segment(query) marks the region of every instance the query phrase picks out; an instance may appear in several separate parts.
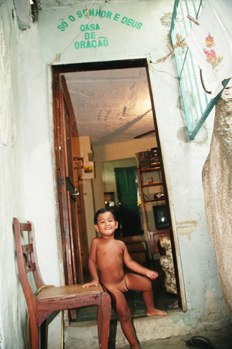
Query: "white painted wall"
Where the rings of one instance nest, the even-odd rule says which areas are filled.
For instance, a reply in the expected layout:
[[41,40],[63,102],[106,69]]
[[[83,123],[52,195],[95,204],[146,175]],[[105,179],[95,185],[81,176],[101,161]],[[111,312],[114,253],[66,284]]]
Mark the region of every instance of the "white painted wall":
[[[23,220],[31,220],[35,228],[35,240],[38,260],[43,281],[48,284],[60,285],[60,276],[58,256],[56,221],[55,217],[56,201],[54,182],[52,148],[53,150],[53,138],[52,123],[47,113],[51,107],[50,98],[50,90],[48,82],[48,67],[41,63],[36,24],[26,31],[19,31],[13,1],[10,0],[0,5],[0,45],[1,49],[0,58],[0,147],[0,181],[1,185],[0,204],[1,257],[0,266],[1,289],[0,306],[0,348],[26,348],[26,306],[24,297],[18,277],[12,227],[13,216]],[[57,330],[60,326],[60,318],[58,317],[49,328],[51,341],[50,348],[58,348],[60,341],[60,335]]]
[[[36,24],[28,30],[21,32],[19,38],[20,86],[20,95],[21,107],[20,111],[21,119],[21,131],[22,146],[21,150],[22,180],[22,185],[24,196],[24,216],[34,223],[35,231],[35,239],[38,262],[40,267],[40,271],[45,284],[59,286],[61,282],[60,279],[60,271],[62,271],[62,266],[59,267],[58,252],[59,230],[55,227],[59,221],[56,217],[57,200],[56,185],[54,168],[55,158],[53,152],[53,126],[51,98],[51,91],[49,82],[50,76],[50,72],[49,67],[41,63],[39,45]],[[60,343],[60,333],[61,325],[59,316],[49,325],[49,342],[52,338],[51,348],[56,348]]]
[[[54,173],[51,82],[50,64],[58,64],[138,58],[148,58],[154,62],[167,54],[168,23],[173,7],[173,1],[132,1],[113,3],[99,1],[91,7],[96,10],[100,8],[113,14],[110,18],[84,18],[78,23],[77,11],[82,11],[89,2],[83,2],[75,6],[59,7],[42,11],[40,15],[39,24],[32,24],[30,28],[24,31],[18,31],[16,17],[12,18],[13,1],[9,0],[0,5],[1,14],[0,29],[1,33],[0,78],[1,87],[0,114],[0,178],[1,184],[0,205],[1,257],[0,270],[1,286],[0,343],[2,348],[25,348],[25,302],[17,276],[15,261],[13,236],[11,224],[13,216],[32,220],[35,226],[37,253],[42,275],[45,283],[56,285],[60,283],[57,234],[59,234],[56,218],[57,199]],[[213,115],[210,116],[194,141],[189,141],[187,137],[183,112],[179,106],[179,90],[174,60],[171,56],[165,63],[151,64],[151,78],[158,125],[174,224],[174,233],[180,270],[180,277],[183,282],[182,291],[186,296],[188,312],[179,314],[173,321],[169,318],[166,335],[170,327],[177,330],[180,323],[184,325],[185,331],[210,326],[220,328],[229,321],[228,313],[224,304],[216,270],[215,255],[207,229],[205,214],[201,174],[203,165],[208,153],[212,131]],[[95,32],[96,37],[103,36],[107,38],[108,46],[76,49],[74,43],[84,40],[86,32],[80,31],[80,24],[99,24],[100,30]],[[60,322],[58,318],[50,327],[50,349],[59,347]],[[123,17],[134,19],[143,24],[138,29],[122,23]],[[64,31],[57,28],[63,20],[68,24]],[[58,53],[59,61],[54,61]]]
[[[207,319],[208,308],[215,307],[221,310],[227,320],[227,315],[217,275],[214,252],[207,229],[205,214],[201,175],[202,168],[208,152],[212,131],[213,115],[210,116],[195,140],[190,142],[186,133],[184,116],[179,103],[180,94],[174,60],[172,56],[163,63],[151,63],[150,72],[157,119],[171,203],[171,208],[174,224],[174,232],[181,280],[184,280],[182,287],[182,295],[186,294],[188,314],[183,314],[183,318],[191,318],[192,326],[199,324],[199,319]],[[42,11],[39,22],[39,35],[42,61],[46,64],[57,64],[141,58],[146,58],[154,62],[167,54],[167,43],[174,1],[132,1],[112,3],[101,1],[93,4],[91,8],[95,15],[88,19],[78,17],[85,9],[85,3],[74,6],[59,7]],[[105,37],[107,45],[100,47],[87,47],[99,41],[98,37]],[[105,11],[103,17],[96,16],[97,10]],[[214,317],[210,319],[211,323],[219,321],[216,312]],[[141,24],[134,28],[130,25],[134,20]],[[95,26],[93,31],[87,29],[86,24]],[[209,306],[208,291],[213,293]],[[87,38],[92,35],[94,41],[88,42]],[[86,48],[80,48],[83,40]],[[127,17],[128,23],[124,23]]]
[[[20,109],[19,86],[18,61],[18,32],[16,19],[11,17],[12,3],[11,0],[4,5],[0,5],[0,181],[1,185],[0,198],[0,234],[1,238],[0,267],[0,290],[1,294],[0,299],[0,348],[24,348],[23,328],[24,332],[26,327],[25,320],[25,304],[19,281],[15,264],[15,253],[12,226],[13,216],[22,216],[24,211],[22,206],[23,198],[23,192],[21,189],[22,176],[20,158],[21,160],[21,145],[19,129],[20,123],[18,116],[18,110]],[[17,324],[20,318],[20,325]]]
[[115,168],[129,167],[133,167],[133,166],[137,167],[137,162],[135,156],[131,158],[130,158],[104,162],[101,164],[98,163],[98,167],[99,165],[101,166],[102,174],[102,179],[104,187],[104,192],[110,192],[114,193],[114,205],[118,205],[118,200],[117,189],[115,173]]

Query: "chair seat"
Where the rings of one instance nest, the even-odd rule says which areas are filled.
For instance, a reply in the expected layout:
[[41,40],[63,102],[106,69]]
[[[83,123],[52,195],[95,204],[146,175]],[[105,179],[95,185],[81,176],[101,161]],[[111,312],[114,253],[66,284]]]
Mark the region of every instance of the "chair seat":
[[83,288],[81,284],[74,284],[76,285],[71,285],[56,287],[45,288],[38,294],[37,299],[39,300],[60,299],[65,299],[77,297],[80,298],[89,294],[97,293],[101,293],[104,292],[101,286],[102,285],[87,288]]
[[[28,307],[28,318],[30,322],[30,335],[28,335],[28,346],[32,349],[47,349],[48,318],[53,312],[57,312],[65,310],[70,310],[73,315],[76,314],[76,309],[90,305],[95,305],[98,307],[97,318],[98,336],[100,349],[108,349],[108,339],[111,309],[111,300],[109,294],[103,291],[101,285],[87,288],[83,288],[81,284],[72,284],[73,280],[69,280],[69,285],[58,287],[44,284],[40,276],[39,270],[36,263],[32,223],[29,221],[21,224],[15,216],[14,221],[14,230],[16,253],[18,268],[19,278],[21,282]],[[29,281],[33,277],[37,289],[35,293],[31,288]],[[28,235],[27,244],[23,245],[21,237],[25,231]],[[29,272],[30,276],[28,277]],[[63,319],[62,324],[63,327]]]

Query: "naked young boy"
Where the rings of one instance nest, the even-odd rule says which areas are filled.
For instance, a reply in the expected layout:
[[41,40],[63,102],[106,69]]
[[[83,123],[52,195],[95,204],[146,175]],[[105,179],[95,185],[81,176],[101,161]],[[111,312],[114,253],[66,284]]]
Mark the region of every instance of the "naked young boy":
[[[92,281],[83,285],[83,287],[99,286],[99,280],[97,266],[100,272],[100,281],[104,289],[109,293],[112,302],[112,306],[116,312],[120,321],[122,329],[130,345],[130,349],[140,349],[133,327],[130,311],[123,293],[129,290],[142,291],[143,298],[146,308],[146,316],[164,316],[168,314],[164,311],[154,308],[153,299],[153,295],[151,282],[149,279],[154,280],[158,277],[158,273],[148,269],[133,261],[124,242],[114,239],[114,233],[118,226],[118,222],[116,221],[112,211],[108,208],[103,208],[96,212],[94,219],[95,227],[96,231],[101,233],[101,237],[95,237],[92,241],[88,263]],[[132,271],[138,274],[124,272],[124,265]]]

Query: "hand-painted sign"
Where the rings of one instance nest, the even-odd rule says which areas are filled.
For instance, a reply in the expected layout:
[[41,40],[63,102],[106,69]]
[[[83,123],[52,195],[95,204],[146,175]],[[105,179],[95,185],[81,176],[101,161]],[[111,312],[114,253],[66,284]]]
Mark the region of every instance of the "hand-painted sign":
[[87,17],[86,13],[86,9],[81,10],[77,11],[75,15],[69,15],[67,19],[62,21],[57,27],[62,33],[68,28],[71,23],[76,21],[76,20],[80,19],[80,32],[84,34],[84,40],[76,41],[74,43],[75,50],[76,49],[96,48],[95,49],[102,47],[107,47],[109,43],[106,36],[97,36],[97,31],[101,29],[99,23],[93,24],[94,23],[88,24],[81,24],[81,19],[86,18],[86,19],[91,18],[96,18],[110,20],[129,26],[133,28],[140,29],[142,28],[143,23],[135,20],[126,16],[122,16],[122,15],[118,13],[114,13],[110,11],[105,11],[98,9],[89,9]]

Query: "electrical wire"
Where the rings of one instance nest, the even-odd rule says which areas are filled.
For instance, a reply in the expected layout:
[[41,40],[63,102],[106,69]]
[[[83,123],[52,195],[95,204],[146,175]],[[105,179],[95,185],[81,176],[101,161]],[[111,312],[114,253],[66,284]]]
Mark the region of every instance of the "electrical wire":
[[[179,80],[183,78],[181,77],[182,78],[174,76],[170,73],[169,72],[156,69],[155,68],[151,66],[151,69],[158,72],[165,73],[169,75],[175,79]],[[156,64],[158,63],[152,62],[150,59],[150,63],[152,64]]]

